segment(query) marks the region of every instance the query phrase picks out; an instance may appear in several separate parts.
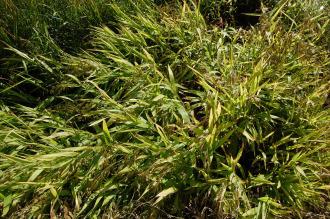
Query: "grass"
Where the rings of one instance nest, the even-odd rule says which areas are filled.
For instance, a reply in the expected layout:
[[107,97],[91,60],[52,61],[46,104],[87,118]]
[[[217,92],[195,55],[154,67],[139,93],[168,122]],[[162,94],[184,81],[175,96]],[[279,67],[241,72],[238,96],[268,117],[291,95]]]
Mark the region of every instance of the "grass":
[[[260,8],[259,24],[243,29],[230,20],[221,27],[210,16],[221,17],[222,11],[204,4],[219,4],[224,1],[156,2],[147,0],[129,1],[67,1],[60,5],[51,1],[36,4],[32,1],[8,0],[0,3],[0,13],[10,7],[15,9],[0,20],[1,46],[0,109],[0,211],[5,218],[27,217],[54,218],[254,218],[301,218],[329,216],[329,108],[327,102],[329,91],[329,5],[328,1],[284,0],[270,4],[274,8]],[[239,2],[232,1],[233,20]],[[50,15],[50,11],[61,19],[60,24]],[[28,24],[24,23],[27,16],[36,20]],[[61,22],[72,25],[67,30]],[[43,3],[51,10],[43,11]]]

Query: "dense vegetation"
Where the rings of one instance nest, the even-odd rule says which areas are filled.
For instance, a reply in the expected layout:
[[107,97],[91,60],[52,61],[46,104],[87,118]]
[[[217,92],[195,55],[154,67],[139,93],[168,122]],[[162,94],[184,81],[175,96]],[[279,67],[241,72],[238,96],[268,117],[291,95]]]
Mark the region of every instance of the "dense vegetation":
[[329,98],[330,73],[329,38],[330,2],[326,0],[282,0],[278,1],[218,0],[183,1],[121,0],[1,0],[0,8],[0,212],[4,218],[193,218],[312,218],[329,216],[330,107]]

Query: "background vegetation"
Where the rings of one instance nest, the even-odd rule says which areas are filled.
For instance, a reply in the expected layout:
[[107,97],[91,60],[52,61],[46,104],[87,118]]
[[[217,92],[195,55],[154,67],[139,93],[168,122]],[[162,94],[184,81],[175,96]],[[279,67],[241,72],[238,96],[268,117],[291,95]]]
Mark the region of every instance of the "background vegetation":
[[319,0],[242,1],[238,0],[163,1],[137,0],[118,1],[110,0],[67,0],[63,1],[5,0],[0,2],[0,121],[0,212],[4,218],[30,217],[35,218],[193,218],[312,218],[329,216],[329,142],[330,138],[329,105],[329,1]]

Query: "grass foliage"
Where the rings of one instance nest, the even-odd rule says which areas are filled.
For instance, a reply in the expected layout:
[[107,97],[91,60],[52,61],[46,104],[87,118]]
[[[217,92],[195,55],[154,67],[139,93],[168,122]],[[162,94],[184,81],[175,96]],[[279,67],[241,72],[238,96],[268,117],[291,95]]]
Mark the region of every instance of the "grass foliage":
[[[290,218],[326,215],[329,210],[329,153],[330,129],[328,100],[329,88],[329,3],[325,0],[281,0],[267,10],[261,4],[259,24],[245,29],[228,26],[221,27],[205,18],[205,14],[222,17],[210,7],[205,6],[205,1],[174,1],[155,4],[148,0],[124,1],[89,0],[79,1],[68,0],[62,1],[5,0],[0,3],[0,13],[7,15],[0,18],[1,54],[0,85],[0,213],[7,218],[31,217],[46,218],[173,218],[270,218],[279,217]],[[220,1],[207,1],[216,4]]]

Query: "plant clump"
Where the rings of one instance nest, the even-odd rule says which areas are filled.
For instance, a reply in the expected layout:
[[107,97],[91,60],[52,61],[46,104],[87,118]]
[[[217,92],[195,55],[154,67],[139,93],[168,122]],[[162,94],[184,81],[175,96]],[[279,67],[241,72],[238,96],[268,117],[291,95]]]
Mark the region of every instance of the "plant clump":
[[[329,55],[326,35],[329,31],[329,4],[326,0],[314,1],[300,1],[284,0],[274,3],[271,10],[260,11],[259,23],[247,29],[226,25],[221,27],[208,19],[218,16],[205,7],[205,3],[215,4],[219,1],[184,1],[156,2],[149,0],[125,1],[70,1],[63,4],[50,6],[59,13],[79,4],[82,9],[92,3],[95,10],[84,16],[71,8],[68,16],[77,16],[77,31],[83,35],[76,40],[70,33],[71,28],[49,29],[56,19],[41,19],[44,23],[34,27],[35,34],[44,33],[39,40],[17,31],[17,36],[38,50],[29,50],[11,41],[12,25],[6,18],[1,20],[0,34],[2,59],[0,81],[0,213],[7,218],[27,217],[54,218],[174,218],[278,218],[329,216],[329,164],[330,110],[325,106],[329,92]],[[18,0],[8,0],[0,6],[0,12],[12,7],[20,13],[36,12],[41,17],[49,12],[34,10],[34,1],[24,10],[16,6],[22,2]],[[90,20],[100,8],[105,18],[111,17],[112,22],[91,22],[78,27],[82,19]],[[80,39],[87,39],[86,47],[81,47]],[[230,10],[236,10],[231,4]]]

